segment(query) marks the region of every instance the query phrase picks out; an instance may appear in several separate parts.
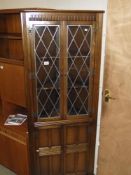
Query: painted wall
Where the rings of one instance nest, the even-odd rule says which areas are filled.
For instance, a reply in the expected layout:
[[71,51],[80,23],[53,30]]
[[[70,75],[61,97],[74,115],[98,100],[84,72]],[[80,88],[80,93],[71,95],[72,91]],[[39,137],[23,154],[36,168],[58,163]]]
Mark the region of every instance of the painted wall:
[[84,9],[91,10],[89,9],[100,10],[105,10],[107,5],[107,0],[75,0],[18,0],[0,0],[0,9],[7,8],[13,8],[36,7],[47,8],[64,9]]

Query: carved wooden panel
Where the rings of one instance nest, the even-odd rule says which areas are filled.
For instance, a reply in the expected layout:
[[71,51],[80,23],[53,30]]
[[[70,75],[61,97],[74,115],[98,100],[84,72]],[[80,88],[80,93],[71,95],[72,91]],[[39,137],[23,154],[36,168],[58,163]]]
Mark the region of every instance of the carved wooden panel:
[[41,14],[43,13],[30,13],[30,15],[29,20],[32,21],[37,21],[35,20],[40,21],[95,21],[96,19],[96,13],[79,13],[81,14],[77,13],[79,14],[75,13],[53,13],[55,14],[51,13],[48,13],[44,12],[46,13]]
[[55,129],[52,125],[52,128],[45,129],[41,129],[38,131],[39,135],[38,144],[39,148],[36,150],[36,154],[37,154],[40,167],[40,172],[41,174],[46,173],[46,175],[50,175],[50,171],[53,175],[60,175],[64,172],[67,174],[74,173],[81,174],[85,174],[87,173],[88,161],[88,154],[89,150],[88,139],[88,128],[87,124],[83,124],[79,125],[74,125],[60,126],[56,128]]

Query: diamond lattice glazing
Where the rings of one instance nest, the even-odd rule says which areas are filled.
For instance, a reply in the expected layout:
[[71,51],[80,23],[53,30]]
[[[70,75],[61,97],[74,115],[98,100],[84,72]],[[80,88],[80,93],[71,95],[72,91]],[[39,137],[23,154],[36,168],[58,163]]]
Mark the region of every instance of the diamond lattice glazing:
[[84,114],[88,114],[88,107],[89,87],[90,67],[90,63],[91,43],[91,26],[87,25],[69,25],[68,28],[68,92],[67,96],[68,100],[68,114],[71,115]]
[[36,25],[34,26],[35,40],[35,45],[34,49],[36,65],[36,73],[37,93],[37,99],[38,105],[37,115],[39,118],[42,117],[49,117],[58,116],[59,114],[60,91],[59,84],[60,73],[59,72],[59,60],[60,56],[59,39],[59,26],[57,25]]

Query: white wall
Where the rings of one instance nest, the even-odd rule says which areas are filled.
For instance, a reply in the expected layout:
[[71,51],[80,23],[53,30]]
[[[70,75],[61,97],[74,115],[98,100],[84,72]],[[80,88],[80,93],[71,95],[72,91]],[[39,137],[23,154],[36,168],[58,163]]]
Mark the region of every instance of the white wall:
[[47,8],[64,9],[78,9],[95,10],[105,10],[107,5],[107,0],[0,0],[0,9],[17,8],[22,8],[27,7],[25,8],[32,7],[36,7]]
[[18,0],[0,0],[0,9],[17,8],[37,8],[43,8],[62,9],[67,9],[71,10],[75,9],[80,10],[105,10],[103,26],[102,44],[102,48],[101,67],[100,79],[99,92],[99,101],[98,112],[97,131],[96,146],[95,159],[95,163],[94,174],[96,175],[97,171],[97,164],[98,154],[99,142],[100,124],[102,100],[103,79],[104,66],[105,54],[105,47],[106,29],[107,10],[107,1],[109,0],[19,0],[19,3]]

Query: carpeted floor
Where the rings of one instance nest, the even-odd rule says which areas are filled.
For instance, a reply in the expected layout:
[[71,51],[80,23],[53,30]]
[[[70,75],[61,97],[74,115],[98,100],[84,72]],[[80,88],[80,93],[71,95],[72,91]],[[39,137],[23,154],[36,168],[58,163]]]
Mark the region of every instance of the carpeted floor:
[[1,164],[0,167],[0,175],[17,175],[11,171],[3,166]]

